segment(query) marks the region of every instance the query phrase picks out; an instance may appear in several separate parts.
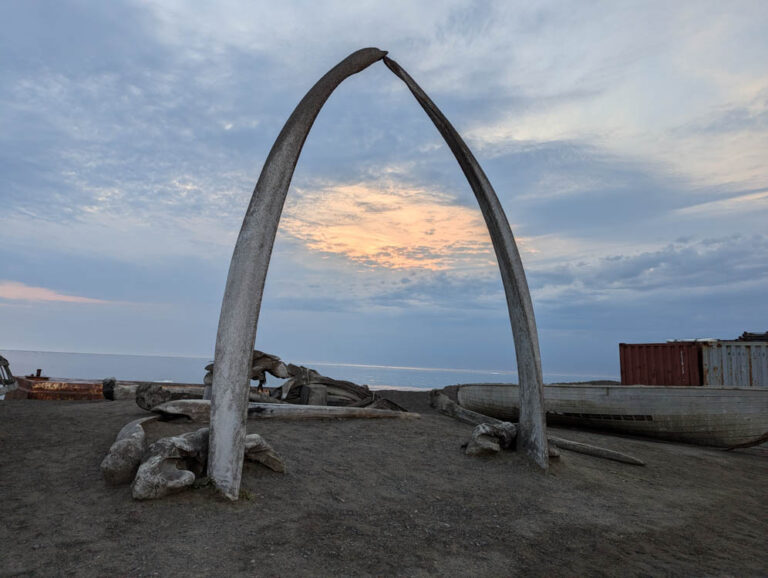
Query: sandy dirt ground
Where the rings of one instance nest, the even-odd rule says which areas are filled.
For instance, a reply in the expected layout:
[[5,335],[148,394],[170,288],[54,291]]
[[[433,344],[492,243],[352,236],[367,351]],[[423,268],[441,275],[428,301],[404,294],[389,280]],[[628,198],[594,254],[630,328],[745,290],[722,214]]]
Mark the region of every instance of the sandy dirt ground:
[[[285,459],[289,471],[282,475],[248,463],[243,472],[244,499],[232,504],[221,500],[209,486],[154,501],[138,502],[131,498],[129,486],[106,487],[98,467],[120,427],[145,413],[131,402],[0,401],[0,575],[159,576],[427,575],[546,576],[605,575],[700,575],[768,576],[768,456],[764,450],[739,450],[733,452],[571,430],[555,430],[559,436],[625,451],[646,460],[647,467],[636,467],[564,451],[545,476],[512,451],[492,458],[469,458],[460,450],[472,428],[431,411],[425,393],[395,392],[392,399],[424,415],[418,420],[250,421],[248,430],[262,434]],[[148,427],[150,439],[197,429],[190,423],[168,422]]]

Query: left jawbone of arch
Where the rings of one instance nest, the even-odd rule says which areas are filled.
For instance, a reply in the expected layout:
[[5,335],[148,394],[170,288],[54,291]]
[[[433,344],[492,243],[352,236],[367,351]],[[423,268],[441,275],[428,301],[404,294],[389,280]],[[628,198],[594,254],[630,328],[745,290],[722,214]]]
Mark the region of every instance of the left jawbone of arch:
[[506,217],[493,189],[467,146],[435,105],[398,64],[386,58],[386,52],[375,48],[365,48],[351,54],[328,72],[312,87],[292,113],[274,144],[264,165],[242,224],[231,261],[219,320],[211,395],[211,418],[208,472],[218,490],[231,501],[238,498],[242,472],[251,360],[266,275],[277,230],[285,199],[302,147],[318,113],[334,89],[346,78],[381,60],[406,84],[435,124],[454,153],[478,200],[494,245],[505,289],[513,332],[521,387],[520,432],[517,443],[544,470],[549,465],[541,386],[542,378],[537,334],[531,301],[520,257]]

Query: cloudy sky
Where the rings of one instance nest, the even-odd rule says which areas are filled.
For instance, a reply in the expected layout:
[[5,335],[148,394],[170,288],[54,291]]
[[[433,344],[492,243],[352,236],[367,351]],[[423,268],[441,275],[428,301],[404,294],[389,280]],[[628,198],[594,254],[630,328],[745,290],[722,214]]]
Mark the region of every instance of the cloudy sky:
[[[114,353],[211,355],[229,260],[247,203],[269,149],[292,109],[315,81],[347,54],[367,45],[384,49],[416,79],[466,139],[494,185],[518,240],[535,304],[545,374],[618,375],[618,343],[698,337],[731,337],[768,327],[768,2],[750,2],[469,2],[357,2],[5,1],[0,4],[0,297],[0,348]],[[514,369],[513,343],[498,269],[478,207],[451,153],[405,86],[380,62],[343,83],[324,107],[306,143],[287,200],[268,277],[256,346],[291,360],[488,369]]]

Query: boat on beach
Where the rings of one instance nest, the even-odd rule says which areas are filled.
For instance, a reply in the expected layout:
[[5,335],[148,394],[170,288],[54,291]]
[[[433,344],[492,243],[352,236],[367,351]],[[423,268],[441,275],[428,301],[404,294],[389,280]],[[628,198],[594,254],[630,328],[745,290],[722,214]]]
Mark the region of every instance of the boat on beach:
[[[768,389],[687,386],[646,386],[642,385],[620,386],[554,384],[543,387],[547,423],[610,430],[621,433],[654,437],[672,441],[727,448],[755,445],[768,441]],[[458,402],[462,407],[479,413],[508,421],[517,421],[519,414],[519,386],[507,384],[468,384],[457,387]]]

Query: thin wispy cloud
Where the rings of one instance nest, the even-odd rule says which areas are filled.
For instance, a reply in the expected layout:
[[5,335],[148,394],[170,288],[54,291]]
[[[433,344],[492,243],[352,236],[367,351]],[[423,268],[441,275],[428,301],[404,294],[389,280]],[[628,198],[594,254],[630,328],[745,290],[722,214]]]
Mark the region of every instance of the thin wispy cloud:
[[20,282],[10,281],[0,281],[0,298],[11,301],[34,302],[53,302],[83,304],[107,304],[112,302],[106,300],[98,299],[61,293],[51,289],[42,287],[30,286]]
[[760,211],[768,213],[768,190],[738,195],[719,200],[696,204],[691,206],[680,209],[677,212],[682,215],[697,216],[721,216],[725,215]]

